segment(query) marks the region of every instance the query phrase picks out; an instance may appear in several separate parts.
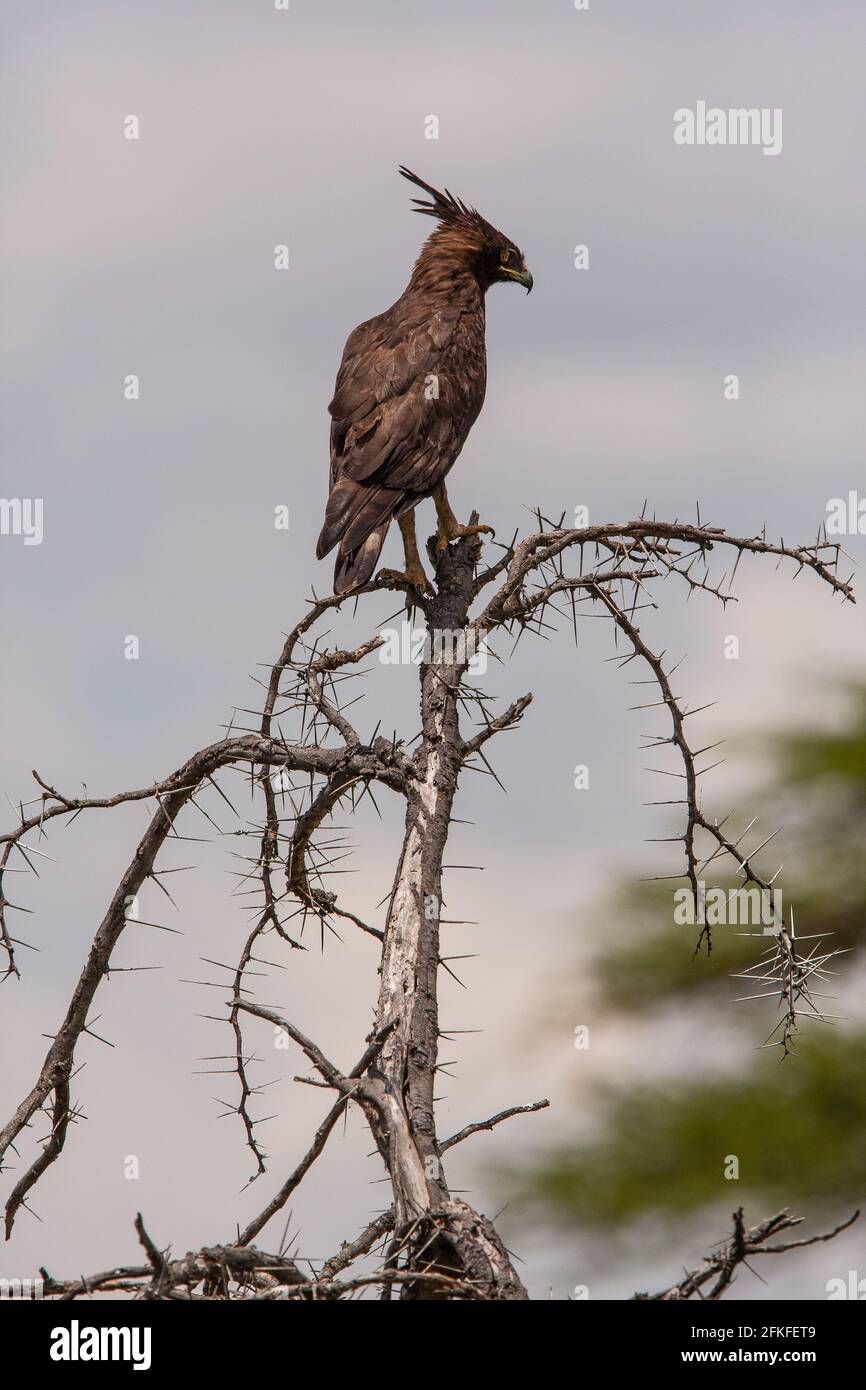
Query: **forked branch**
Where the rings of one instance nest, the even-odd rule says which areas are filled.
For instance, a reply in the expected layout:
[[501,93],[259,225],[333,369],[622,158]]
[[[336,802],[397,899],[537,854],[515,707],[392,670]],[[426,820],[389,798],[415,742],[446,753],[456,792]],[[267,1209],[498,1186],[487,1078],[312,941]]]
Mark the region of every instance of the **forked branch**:
[[[38,1115],[48,1123],[41,1150],[14,1185],[6,1206],[6,1235],[41,1175],[60,1157],[76,1112],[69,1094],[75,1059],[98,987],[111,969],[115,947],[131,920],[130,906],[148,880],[167,892],[157,863],[182,813],[199,813],[222,834],[203,797],[216,794],[239,816],[215,775],[240,770],[260,793],[262,815],[230,832],[252,846],[238,857],[239,892],[252,898],[252,918],[231,975],[225,1020],[232,1032],[232,1068],[240,1093],[228,1109],[238,1114],[259,1178],[268,1158],[257,1137],[244,1028],[256,1017],[284,1030],[318,1073],[311,1083],[336,1093],[304,1155],[263,1208],[236,1238],[172,1261],[136,1223],[147,1262],[64,1283],[46,1277],[46,1294],[69,1299],[103,1290],[164,1298],[344,1298],[379,1289],[381,1297],[510,1300],[528,1296],[492,1223],[450,1192],[441,1156],[476,1133],[548,1104],[514,1105],[441,1141],[437,1133],[434,1085],[439,1065],[438,983],[440,966],[451,969],[441,950],[444,856],[461,776],[466,766],[492,772],[486,749],[495,736],[518,726],[533,696],[526,694],[497,715],[488,696],[467,681],[473,655],[499,634],[546,634],[563,618],[574,626],[600,610],[627,648],[615,660],[642,663],[656,695],[642,707],[667,711],[671,730],[648,736],[647,747],[676,753],[684,795],[661,804],[683,807],[683,877],[695,896],[707,867],[727,859],[745,882],[769,890],[773,882],[754,863],[760,849],[704,811],[699,790],[705,748],[692,748],[687,721],[700,710],[688,708],[671,684],[675,669],[648,644],[637,615],[657,607],[651,588],[661,580],[684,583],[689,596],[702,592],[726,604],[742,554],[767,555],[813,573],[845,601],[854,601],[850,581],[839,577],[840,550],[820,535],[811,547],[731,535],[708,525],[650,520],[574,528],[548,522],[538,513],[535,532],[504,547],[502,557],[479,574],[480,539],[464,536],[442,554],[429,547],[436,569],[436,593],[422,596],[394,577],[375,580],[349,598],[396,587],[422,615],[429,639],[419,669],[421,732],[412,742],[377,735],[364,742],[341,694],[383,641],[375,634],[351,650],[330,649],[316,626],[347,597],[314,598],[264,677],[262,709],[236,712],[225,738],[200,750],[163,781],[103,799],[65,795],[35,772],[39,793],[16,809],[17,824],[0,839],[0,872],[35,873],[52,822],[135,801],[153,802],[151,820],[114,892],[35,1084],[0,1134],[0,1163]],[[323,936],[347,922],[375,942],[380,955],[380,984],[372,1030],[356,1065],[345,1073],[281,1013],[255,1001],[251,980],[259,943],[266,936],[289,953],[301,948],[308,918]],[[287,1252],[262,1256],[251,1243],[294,1194],[349,1105],[358,1105],[369,1126],[393,1194],[389,1207],[309,1276]],[[378,785],[404,798],[404,838],[381,924],[363,921],[326,884],[346,850],[331,820],[339,807],[351,814]],[[809,983],[823,976],[833,952],[801,951],[791,923],[779,920],[767,956],[748,973],[780,1001],[779,1043],[788,1052],[801,1015],[820,1018]],[[732,1241],[660,1298],[691,1297],[712,1281],[710,1298],[720,1297],[747,1256],[793,1248],[767,1245],[769,1237],[797,1222],[785,1212],[746,1232],[739,1213]],[[0,939],[7,956],[7,977],[19,973],[8,913],[19,910],[0,892]],[[709,573],[710,556],[730,553],[733,564],[718,580]],[[377,1268],[340,1276],[378,1250]],[[580,556],[575,574],[565,568],[572,555]]]

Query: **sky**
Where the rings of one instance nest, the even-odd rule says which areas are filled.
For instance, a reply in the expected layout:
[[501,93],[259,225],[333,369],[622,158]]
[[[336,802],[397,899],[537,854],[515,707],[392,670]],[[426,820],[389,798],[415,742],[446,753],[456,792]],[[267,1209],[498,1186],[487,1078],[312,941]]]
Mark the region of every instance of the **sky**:
[[[4,0],[0,81],[3,263],[2,497],[43,499],[43,543],[1,535],[0,791],[27,797],[34,767],[56,787],[105,795],[165,775],[246,706],[310,592],[330,589],[330,564],[313,558],[328,483],[327,405],[347,332],[400,296],[428,224],[411,215],[400,163],[473,204],[522,247],[536,281],[531,297],[501,285],[488,296],[489,381],[486,405],[448,484],[460,517],[477,508],[500,537],[586,505],[593,521],[633,519],[647,503],[662,518],[701,517],[732,532],[812,540],[832,498],[866,491],[863,463],[864,242],[862,4],[734,0],[722,7],[685,0],[443,4],[293,0],[286,13],[265,0],[107,0],[60,7]],[[481,1206],[495,1203],[491,1164],[556,1137],[577,1085],[570,1028],[551,1038],[537,1026],[552,979],[604,923],[604,893],[661,856],[639,744],[642,725],[605,624],[586,622],[578,641],[525,642],[486,682],[502,703],[531,688],[536,699],[521,727],[494,750],[507,796],[489,779],[466,779],[453,860],[486,866],[447,883],[472,935],[462,989],[443,983],[443,1017],[459,1030],[458,1067],[439,1119],[442,1133],[504,1107],[550,1095],[552,1109],[455,1150],[453,1174]],[[201,956],[230,959],[247,918],[231,891],[226,841],[202,848],[196,874],[177,875],[178,935],[125,942],[122,963],[159,965],[152,973],[114,977],[98,996],[110,1049],[88,1039],[81,1049],[83,1121],[39,1189],[0,1257],[0,1273],[69,1272],[135,1258],[134,1211],[153,1213],[154,1237],[181,1250],[223,1238],[262,1204],[321,1116],[318,1093],[293,1085],[281,1055],[269,1061],[272,1174],[241,1192],[250,1169],[237,1122],[220,1118],[198,1058],[215,1052]],[[709,741],[729,737],[731,760],[708,780],[706,795],[723,797],[743,766],[739,740],[756,730],[833,717],[838,679],[863,668],[864,614],[786,567],[750,560],[739,567],[736,607],[665,590],[644,622],[659,646],[689,654],[682,673],[693,704],[719,701],[700,723]],[[134,807],[85,817],[53,837],[39,883],[20,883],[29,908],[24,979],[3,985],[1,1108],[9,1112],[28,1088],[145,813]],[[350,938],[289,960],[273,999],[348,1065],[359,1055],[377,982],[369,941]],[[292,1220],[303,1254],[326,1256],[382,1203],[362,1124],[354,1119],[299,1194]],[[782,149],[675,145],[674,112],[701,103],[782,110]],[[400,837],[398,807],[358,816],[352,897],[371,917],[388,886]],[[413,735],[417,719],[413,671],[372,666],[362,718]],[[542,1237],[527,1242],[526,1281],[537,1296],[582,1282],[578,1259]],[[376,596],[335,620],[336,635],[362,641],[395,611],[393,596]],[[640,1039],[599,1046],[593,1066],[640,1074]],[[599,1281],[598,1296],[626,1295],[668,1271],[648,1269]],[[661,1049],[661,1066],[700,1067],[703,1050],[694,1036]],[[126,1155],[141,1156],[141,1179],[122,1178]],[[575,765],[590,767],[590,792],[574,790]],[[289,270],[273,266],[279,245],[289,246]],[[390,536],[383,561],[397,563],[400,541]],[[740,638],[739,660],[723,655],[730,634]],[[289,507],[289,530],[273,526],[278,506]],[[588,247],[589,268],[575,268],[575,247]],[[862,561],[863,536],[844,543]]]

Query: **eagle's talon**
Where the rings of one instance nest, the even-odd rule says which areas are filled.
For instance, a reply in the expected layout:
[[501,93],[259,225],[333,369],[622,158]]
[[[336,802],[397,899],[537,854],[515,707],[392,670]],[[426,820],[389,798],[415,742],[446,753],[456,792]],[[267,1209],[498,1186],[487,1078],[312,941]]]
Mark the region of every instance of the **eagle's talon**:
[[452,540],[484,534],[496,535],[493,527],[483,524],[462,525],[458,523],[454,528],[449,527],[447,531],[438,532],[435,541],[435,551],[440,555],[444,553]]
[[379,569],[376,576],[377,580],[389,581],[401,586],[410,585],[425,594],[433,594],[432,584],[422,566],[417,569],[413,568],[404,571],[388,568]]

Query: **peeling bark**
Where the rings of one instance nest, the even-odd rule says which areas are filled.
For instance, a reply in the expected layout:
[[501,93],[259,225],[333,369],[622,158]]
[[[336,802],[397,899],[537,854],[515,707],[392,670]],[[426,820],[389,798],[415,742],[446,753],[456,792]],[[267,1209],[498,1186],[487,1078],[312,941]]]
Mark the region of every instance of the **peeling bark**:
[[[422,737],[414,762],[415,777],[408,780],[405,831],[385,928],[376,1028],[398,1020],[372,1073],[387,1095],[391,1124],[384,1124],[381,1111],[371,1122],[394,1185],[397,1236],[412,1230],[410,1245],[419,1269],[443,1271],[454,1277],[478,1279],[487,1297],[526,1298],[526,1293],[491,1225],[464,1204],[450,1199],[436,1131],[434,1096],[439,1033],[437,985],[439,965],[443,859],[464,753],[458,718],[458,692],[472,650],[437,641],[437,634],[466,631],[479,549],[477,538],[469,538],[442,556],[437,569],[437,594],[427,609],[429,659],[420,668]],[[403,1298],[436,1298],[430,1285],[403,1285]]]

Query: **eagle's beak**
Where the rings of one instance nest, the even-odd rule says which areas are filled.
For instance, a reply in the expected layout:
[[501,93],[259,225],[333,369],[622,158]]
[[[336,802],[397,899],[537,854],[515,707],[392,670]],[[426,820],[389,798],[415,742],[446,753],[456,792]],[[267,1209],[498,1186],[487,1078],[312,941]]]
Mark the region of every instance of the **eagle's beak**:
[[525,287],[527,293],[531,292],[533,285],[533,278],[531,273],[525,265],[522,270],[508,269],[504,273],[511,279]]

